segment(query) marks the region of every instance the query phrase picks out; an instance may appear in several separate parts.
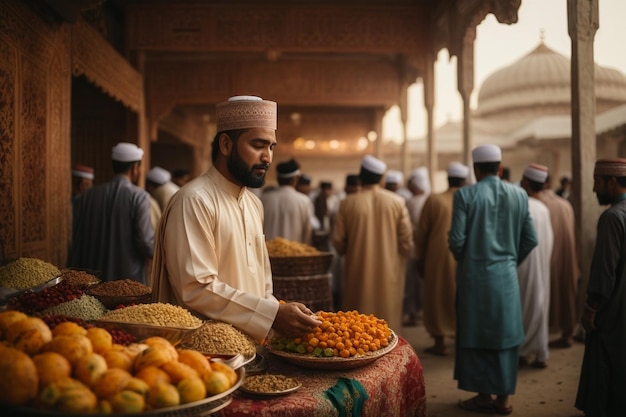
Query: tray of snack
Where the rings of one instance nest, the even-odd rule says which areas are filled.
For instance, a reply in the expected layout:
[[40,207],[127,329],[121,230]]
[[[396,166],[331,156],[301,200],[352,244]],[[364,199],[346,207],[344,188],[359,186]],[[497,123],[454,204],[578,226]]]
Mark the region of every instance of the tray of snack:
[[388,326],[386,322],[371,315],[360,314],[356,311],[346,312],[318,312],[317,317],[323,321],[321,325],[301,338],[295,338],[273,337],[267,346],[267,350],[274,355],[290,363],[307,368],[332,370],[351,369],[361,367],[369,364],[393,350],[398,342],[398,337]]
[[303,385],[296,378],[290,377],[280,374],[259,374],[257,375],[249,375],[245,377],[240,387],[240,391],[252,397],[274,397],[286,395],[296,391]]

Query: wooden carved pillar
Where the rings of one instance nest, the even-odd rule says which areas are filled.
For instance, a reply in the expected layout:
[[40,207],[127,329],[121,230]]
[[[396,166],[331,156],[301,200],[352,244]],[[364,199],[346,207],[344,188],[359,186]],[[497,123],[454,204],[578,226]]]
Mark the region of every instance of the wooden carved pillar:
[[476,31],[475,27],[469,27],[464,36],[460,54],[458,55],[457,66],[457,76],[458,90],[462,98],[463,112],[463,145],[462,158],[464,164],[471,166],[471,151],[473,147],[473,141],[471,135],[470,102],[470,97],[474,87],[474,44],[476,36]]
[[408,127],[407,123],[408,119],[408,83],[402,81],[400,87],[400,96],[398,101],[399,103],[401,123],[402,123],[403,139],[401,151],[401,162],[400,171],[406,176],[410,168],[410,154],[408,146]]
[[579,259],[582,277],[579,294],[584,300],[596,234],[596,222],[598,210],[596,199],[590,195],[593,188],[593,173],[596,156],[595,115],[594,58],[593,45],[595,34],[599,26],[598,11],[598,0],[568,0],[567,6],[568,14],[568,31],[572,42],[571,53],[572,143],[572,198],[575,214],[575,225]]
[[425,72],[423,78],[424,102],[426,111],[427,125],[427,165],[429,173],[429,177],[432,181],[438,169],[438,160],[435,137],[434,120],[435,84],[435,74],[434,67],[435,61],[434,56],[429,54],[425,68]]

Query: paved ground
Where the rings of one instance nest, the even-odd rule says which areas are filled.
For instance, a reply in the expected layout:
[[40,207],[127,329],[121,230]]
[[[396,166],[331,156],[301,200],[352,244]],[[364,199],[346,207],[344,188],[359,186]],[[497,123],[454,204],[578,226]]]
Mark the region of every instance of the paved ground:
[[[584,348],[583,344],[576,342],[570,349],[552,349],[547,369],[521,368],[519,374],[516,394],[510,398],[513,412],[510,416],[527,417],[580,417],[584,414],[575,408],[574,404]],[[424,371],[429,417],[453,417],[478,416],[482,414],[458,409],[457,402],[471,397],[473,393],[459,390],[453,376],[453,342],[449,341],[450,355],[445,357],[432,355],[424,352],[426,348],[432,345],[432,341],[422,325],[415,327],[403,327],[398,333],[410,342],[420,358]],[[553,334],[552,340],[558,336]]]

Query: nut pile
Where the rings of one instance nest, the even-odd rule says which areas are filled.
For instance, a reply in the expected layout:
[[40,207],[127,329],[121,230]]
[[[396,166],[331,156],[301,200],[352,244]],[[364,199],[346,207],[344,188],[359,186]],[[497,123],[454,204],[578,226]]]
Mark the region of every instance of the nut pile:
[[274,393],[281,392],[296,388],[300,386],[300,383],[295,379],[279,374],[260,374],[262,375],[247,376],[242,383],[242,388],[248,391],[258,393]]
[[240,353],[246,357],[250,357],[256,354],[256,344],[252,339],[231,325],[227,323],[216,321],[206,321],[201,328],[196,331],[183,342],[182,346],[209,354],[232,355]]
[[136,323],[160,326],[169,327],[173,327],[194,328],[200,326],[204,321],[194,316],[187,310],[181,307],[166,303],[152,303],[150,304],[139,304],[113,310],[109,311],[101,317],[102,320],[111,321]]
[[279,257],[302,256],[318,255],[320,253],[318,249],[312,246],[299,242],[291,241],[281,237],[277,237],[266,242],[268,253],[270,257]]
[[61,275],[61,271],[55,266],[42,260],[35,258],[22,257],[4,266],[0,267],[0,287],[10,288],[20,290],[32,288],[45,283]]
[[91,285],[99,283],[100,281],[96,276],[85,271],[80,270],[68,269],[64,269],[62,273],[63,282],[65,282],[76,287],[83,289]]

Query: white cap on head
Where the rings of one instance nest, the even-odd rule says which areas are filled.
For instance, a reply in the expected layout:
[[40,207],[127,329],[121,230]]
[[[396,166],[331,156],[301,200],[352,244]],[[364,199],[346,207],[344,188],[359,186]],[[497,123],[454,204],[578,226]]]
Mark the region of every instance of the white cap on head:
[[429,173],[427,167],[420,167],[415,169],[411,172],[410,179],[411,183],[426,193],[430,193]]
[[475,148],[472,152],[472,158],[474,163],[493,162],[500,162],[502,158],[501,150],[499,146],[491,144],[487,144],[485,145],[481,145]]
[[543,165],[535,164],[529,164],[524,171],[523,176],[529,180],[539,183],[545,183],[547,179],[548,175],[548,167]]
[[77,164],[72,167],[71,172],[72,176],[92,180],[94,180],[95,177],[93,168],[86,166]]
[[112,148],[112,160],[120,162],[130,162],[141,161],[144,153],[144,151],[136,145],[132,143],[124,142],[120,142]]
[[466,179],[469,174],[469,168],[463,164],[459,162],[451,162],[447,167],[447,176],[450,177]]
[[254,128],[267,128],[276,130],[277,126],[277,105],[275,102],[266,100],[256,96],[243,95],[231,97],[227,101],[216,104],[217,132],[241,129]]
[[386,172],[386,176],[385,183],[390,184],[402,184],[404,180],[403,173],[397,170],[390,170]]
[[170,172],[160,167],[156,166],[148,171],[146,179],[157,184],[161,185],[171,180],[171,176]]
[[362,168],[372,173],[380,175],[384,174],[387,168],[387,166],[382,160],[378,159],[371,155],[365,155],[362,160],[361,164]]

